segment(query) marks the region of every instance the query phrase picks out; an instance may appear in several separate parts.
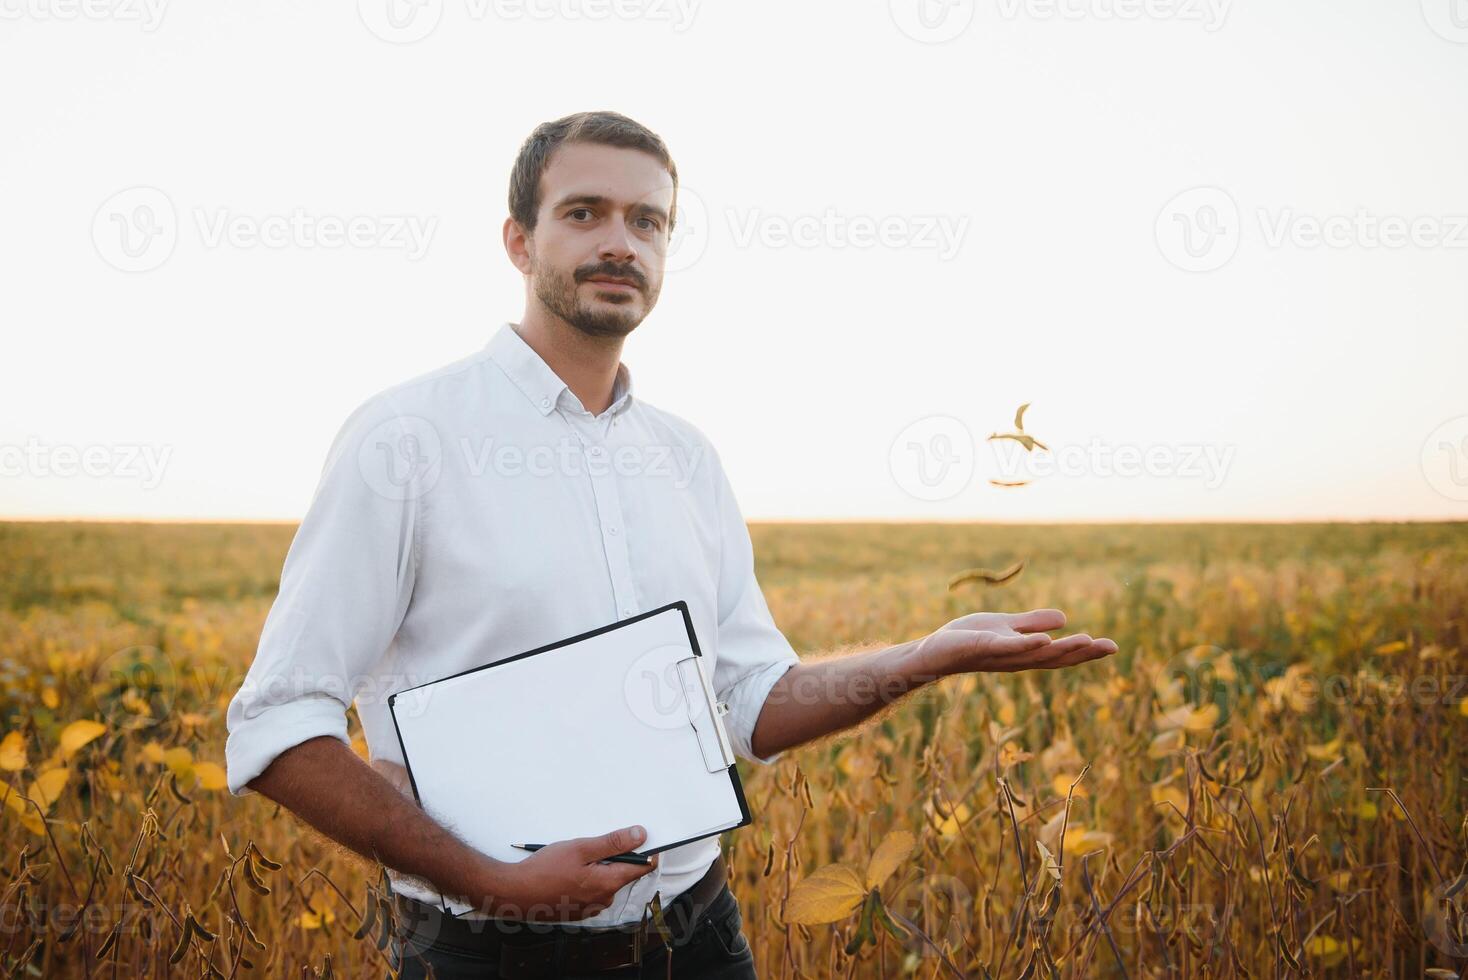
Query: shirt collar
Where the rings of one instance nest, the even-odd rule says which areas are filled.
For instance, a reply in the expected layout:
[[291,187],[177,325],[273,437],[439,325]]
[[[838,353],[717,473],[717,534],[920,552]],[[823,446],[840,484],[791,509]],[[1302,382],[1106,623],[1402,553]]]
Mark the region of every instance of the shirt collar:
[[[521,336],[510,322],[503,322],[485,346],[491,357],[520,389],[543,417],[555,409],[564,392],[568,397],[574,395],[565,383]],[[608,410],[614,415],[623,411],[631,401],[632,387],[630,371],[624,363],[619,362],[613,393],[613,400]]]

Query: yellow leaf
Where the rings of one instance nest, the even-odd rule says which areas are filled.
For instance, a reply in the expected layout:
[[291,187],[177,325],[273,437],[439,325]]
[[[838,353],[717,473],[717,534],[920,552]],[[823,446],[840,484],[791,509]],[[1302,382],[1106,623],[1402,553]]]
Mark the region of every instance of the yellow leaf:
[[225,770],[217,764],[210,762],[201,762],[194,765],[194,773],[199,779],[199,784],[203,789],[212,791],[227,788],[227,780]]
[[1185,744],[1185,735],[1179,727],[1163,732],[1154,738],[1148,748],[1148,756],[1155,759],[1164,758],[1169,755],[1182,750]]
[[106,727],[95,721],[83,719],[70,723],[62,732],[60,738],[60,745],[63,758],[69,758],[81,748],[106,732]]
[[[1188,799],[1185,793],[1176,786],[1153,786],[1150,789],[1151,800],[1170,817],[1177,817],[1179,812],[1185,816],[1188,811]],[[1176,812],[1172,809],[1172,805],[1178,808]],[[1167,806],[1170,802],[1171,806]]]
[[880,843],[871,857],[866,874],[865,885],[866,890],[880,887],[910,855],[916,843],[914,835],[907,831],[897,830],[889,833]]
[[[1321,960],[1322,965],[1328,968],[1335,965],[1345,958],[1347,951],[1346,945],[1330,936],[1314,936],[1306,943],[1304,949],[1307,954]],[[1359,940],[1353,939],[1350,944],[1350,948],[1354,950],[1359,946]]]
[[1191,712],[1183,726],[1187,730],[1193,732],[1207,731],[1217,726],[1221,712],[1218,705],[1210,703]]
[[43,810],[49,810],[64,789],[70,777],[70,770],[66,768],[57,768],[48,770],[40,774],[30,787],[29,796],[39,804]]
[[148,702],[131,689],[122,694],[122,705],[132,714],[142,717],[150,717],[153,712]]
[[324,923],[329,924],[335,921],[335,915],[329,910],[324,910],[320,913],[302,912],[297,921],[301,928],[310,930],[321,928]]
[[860,906],[865,897],[863,882],[854,869],[844,864],[836,863],[821,868],[795,885],[790,892],[785,911],[786,922],[794,924],[817,925],[836,921],[848,915]]
[[0,797],[3,797],[6,806],[19,814],[24,814],[29,808],[22,797],[22,792],[16,787],[8,784],[0,783]]
[[[1063,774],[1059,774],[1054,777],[1051,785],[1054,792],[1063,799],[1071,790],[1072,778]],[[1073,795],[1075,799],[1085,798],[1090,796],[1083,783],[1075,786]]]
[[1330,888],[1338,892],[1343,892],[1347,891],[1350,885],[1351,877],[1351,872],[1347,870],[1334,871],[1325,877]]
[[141,747],[141,754],[145,760],[151,763],[160,765],[164,763],[165,759],[165,752],[158,742],[150,740]]
[[1405,651],[1408,647],[1408,643],[1403,640],[1399,640],[1390,642],[1377,646],[1375,652],[1380,655],[1389,655],[1399,653]]
[[23,770],[27,764],[25,737],[19,731],[11,731],[0,742],[0,770],[13,772]]
[[1468,716],[1468,699],[1459,702],[1459,713],[1465,716]]
[[999,754],[999,764],[1001,768],[1007,768],[1025,762],[1032,758],[1032,754],[1013,741],[1007,741],[1001,748]]
[[1154,717],[1154,724],[1160,732],[1179,728],[1194,732],[1206,731],[1216,727],[1220,716],[1220,709],[1215,703],[1198,708],[1185,704],[1169,710]]
[[1339,756],[1341,748],[1343,736],[1339,735],[1334,739],[1325,743],[1313,745],[1306,745],[1305,750],[1307,755],[1313,760],[1330,762]]
[[41,697],[42,703],[48,708],[54,710],[59,706],[59,697],[57,692],[54,687],[49,686],[43,689]]
[[192,767],[192,755],[189,749],[182,747],[174,747],[163,752],[163,763],[182,780],[186,780],[191,773]]
[[966,804],[960,803],[950,811],[945,808],[939,807],[930,813],[929,821],[942,836],[949,837],[956,835],[960,830],[970,819],[972,815],[970,810]]
[[0,784],[0,795],[5,799],[5,805],[16,813],[21,824],[37,835],[45,835],[45,826],[33,807],[23,799],[22,794],[16,788]]
[[1072,823],[1067,826],[1064,840],[1067,853],[1076,854],[1082,854],[1102,848],[1110,846],[1114,839],[1114,834],[1087,829],[1083,824]]
[[1375,819],[1379,816],[1379,811],[1375,801],[1367,800],[1358,804],[1355,811],[1357,816],[1363,819]]

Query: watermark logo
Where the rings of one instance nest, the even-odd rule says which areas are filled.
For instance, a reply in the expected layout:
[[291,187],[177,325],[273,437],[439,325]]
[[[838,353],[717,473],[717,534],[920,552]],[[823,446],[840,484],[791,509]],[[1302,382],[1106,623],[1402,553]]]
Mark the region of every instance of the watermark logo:
[[111,727],[132,730],[150,727],[168,718],[172,712],[179,685],[179,674],[171,658],[158,647],[139,645],[120,649],[95,665],[91,675],[90,693],[93,705],[93,715],[102,719]]
[[376,425],[358,446],[358,465],[363,478],[371,489],[386,499],[399,501],[415,499],[432,490],[441,474],[443,461],[440,437],[436,428],[429,420],[416,416],[398,416]]
[[1322,216],[1297,213],[1292,207],[1277,210],[1259,209],[1258,217],[1264,242],[1270,249],[1289,245],[1301,249],[1324,247],[1333,248],[1396,249],[1408,246],[1423,249],[1468,247],[1468,216],[1424,216],[1380,215],[1362,207],[1351,215],[1339,214]]
[[1298,211],[1292,207],[1256,208],[1252,221],[1243,219],[1236,201],[1228,192],[1216,187],[1198,187],[1177,194],[1158,213],[1155,228],[1157,247],[1165,259],[1178,268],[1191,272],[1209,272],[1222,267],[1234,257],[1240,247],[1246,225],[1257,223],[1258,240],[1268,249],[1332,249],[1468,249],[1468,215],[1408,215],[1381,213],[1360,206],[1350,213],[1316,214]]
[[1239,247],[1241,232],[1239,209],[1231,195],[1219,188],[1205,186],[1183,191],[1165,204],[1157,216],[1154,229],[1157,246],[1162,255],[1175,266],[1188,272],[1204,272],[1216,270],[1231,260]]
[[888,215],[878,218],[867,215],[846,215],[828,207],[822,215],[789,216],[768,214],[756,208],[743,213],[731,208],[727,216],[736,247],[743,248],[755,243],[767,248],[797,247],[841,250],[847,248],[868,249],[877,246],[889,249],[936,251],[941,261],[951,260],[958,252],[968,229],[969,215]]
[[664,259],[664,274],[678,272],[691,267],[702,257],[708,246],[711,232],[709,212],[701,196],[686,186],[679,185],[674,220]]
[[1468,875],[1460,874],[1453,879],[1442,883],[1425,894],[1422,920],[1427,937],[1434,946],[1452,958],[1468,958]]
[[[438,217],[406,214],[360,214],[345,216],[312,213],[299,206],[287,213],[243,214],[224,208],[193,207],[186,212],[203,248],[333,250],[339,249],[400,251],[412,262],[425,256],[438,227]],[[147,272],[162,266],[174,253],[184,223],[168,195],[156,187],[136,186],[113,195],[99,207],[92,221],[92,240],[101,259],[123,272]]]
[[178,237],[178,222],[174,207],[167,194],[155,187],[137,186],[119,192],[106,200],[95,213],[92,225],[92,239],[99,256],[111,266],[125,272],[145,272],[161,266],[173,253]]
[[972,22],[975,10],[975,0],[889,0],[889,12],[894,23],[903,34],[921,43],[936,44],[954,39],[964,32]]
[[962,421],[951,416],[936,415],[926,417],[911,423],[899,432],[892,442],[889,451],[889,469],[894,480],[901,489],[916,499],[933,502],[951,498],[970,485],[973,475],[975,454],[972,433]]
[[1000,16],[1008,20],[1020,19],[1078,21],[1083,20],[1106,21],[1165,21],[1201,24],[1205,32],[1212,33],[1223,27],[1231,5],[1231,0],[998,0]]
[[1426,22],[1431,30],[1444,39],[1457,44],[1468,44],[1468,0],[1421,0],[1422,13]]
[[974,918],[973,896],[961,879],[944,873],[917,876],[905,875],[901,886],[885,902],[885,906],[903,928],[909,921],[923,930],[923,936],[910,931],[903,942],[908,952],[922,958],[938,955],[938,951],[961,949],[967,928]]
[[[995,476],[988,482],[999,487],[1022,487],[1037,478],[1049,477],[1123,479],[1147,478],[1201,481],[1206,490],[1215,490],[1225,482],[1237,448],[1231,444],[1191,443],[1114,444],[1093,437],[1086,442],[1048,445],[1031,450],[1015,439],[984,439],[993,456]],[[918,419],[900,431],[889,447],[889,468],[895,483],[913,498],[930,502],[949,499],[969,487],[973,480],[979,443],[970,427],[955,417],[938,415]]]
[[[464,0],[462,15],[470,22],[477,23],[492,19],[497,22],[540,21],[602,22],[613,20],[669,23],[676,34],[691,28],[697,13],[698,0]],[[370,32],[381,40],[395,44],[410,44],[424,39],[437,30],[444,15],[444,0],[358,0],[359,17]]]
[[1431,487],[1445,498],[1456,501],[1468,501],[1468,414],[1445,421],[1429,434],[1421,447],[1421,464],[1424,476]]
[[422,40],[434,31],[443,16],[443,0],[358,0],[359,17],[370,32],[381,40],[396,44],[407,44]]
[[1187,443],[1155,443],[1143,445],[1106,442],[1094,437],[1087,442],[1061,445],[1029,453],[1020,444],[1007,440],[988,441],[995,455],[998,473],[1004,482],[1013,483],[1059,475],[1063,477],[1136,478],[1141,477],[1200,480],[1208,491],[1216,489],[1225,481],[1237,447],[1231,444]]
[[634,717],[649,727],[659,730],[671,730],[691,725],[689,705],[705,704],[701,683],[697,681],[696,666],[691,662],[681,669],[678,662],[689,660],[692,655],[686,646],[662,645],[645,652],[634,661],[624,676],[623,696]]
[[226,246],[243,250],[261,247],[271,249],[339,249],[345,247],[362,250],[374,249],[403,251],[409,261],[417,261],[425,255],[437,228],[437,216],[399,215],[355,215],[350,217],[311,214],[298,206],[288,214],[251,215],[234,213],[224,208],[210,210],[195,208],[193,214],[201,243],[210,250]]

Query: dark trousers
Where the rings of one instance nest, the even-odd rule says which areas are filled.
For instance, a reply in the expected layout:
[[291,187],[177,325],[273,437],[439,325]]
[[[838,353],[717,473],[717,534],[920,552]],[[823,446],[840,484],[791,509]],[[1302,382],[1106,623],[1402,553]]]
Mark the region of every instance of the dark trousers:
[[[703,980],[757,980],[752,950],[742,929],[742,914],[737,900],[726,884],[684,943],[673,948],[670,954],[658,943],[643,951],[641,964],[588,974],[555,974],[558,980],[629,980],[633,978],[699,978]],[[424,947],[420,944],[405,944],[401,938],[395,938],[389,951],[391,960],[401,980],[418,980],[431,976],[441,980],[499,980],[498,956],[455,947],[439,942]]]

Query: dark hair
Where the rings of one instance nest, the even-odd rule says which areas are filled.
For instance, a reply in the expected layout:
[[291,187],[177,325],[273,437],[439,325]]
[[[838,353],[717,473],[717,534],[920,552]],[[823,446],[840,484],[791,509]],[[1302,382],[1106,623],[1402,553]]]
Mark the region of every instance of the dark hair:
[[534,231],[540,200],[540,180],[555,149],[566,143],[591,143],[641,150],[655,157],[668,171],[673,181],[673,209],[670,213],[670,224],[675,223],[678,180],[676,167],[666,146],[659,136],[630,118],[612,111],[593,111],[576,113],[539,125],[522,144],[512,169],[508,198],[510,215],[528,232]]

